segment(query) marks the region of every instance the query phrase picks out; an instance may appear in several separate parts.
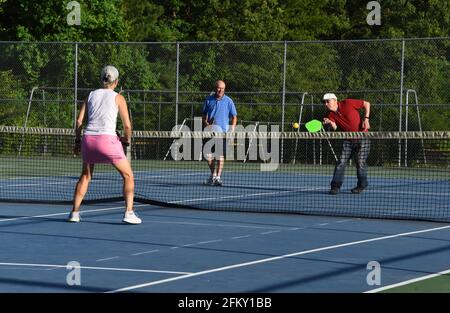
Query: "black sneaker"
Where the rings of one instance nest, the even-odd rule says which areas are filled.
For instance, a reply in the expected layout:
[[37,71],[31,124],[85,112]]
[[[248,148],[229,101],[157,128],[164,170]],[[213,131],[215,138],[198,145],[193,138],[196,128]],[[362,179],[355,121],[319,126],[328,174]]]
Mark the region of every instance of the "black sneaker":
[[330,195],[337,195],[339,192],[339,188],[335,187],[332,187],[330,191],[329,192]]
[[361,187],[356,187],[352,189],[351,188],[351,192],[354,194],[358,194],[362,192],[365,188]]

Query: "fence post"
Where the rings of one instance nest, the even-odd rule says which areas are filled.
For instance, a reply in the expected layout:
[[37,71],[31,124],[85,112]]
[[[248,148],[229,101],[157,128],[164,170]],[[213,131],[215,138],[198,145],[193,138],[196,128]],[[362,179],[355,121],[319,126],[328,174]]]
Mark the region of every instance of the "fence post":
[[[285,41],[284,44],[283,64],[283,68],[282,97],[282,111],[281,128],[281,132],[284,132],[285,116],[285,106],[286,86],[286,76],[287,56],[287,41]],[[284,147],[284,141],[285,140],[281,139],[281,147],[280,151],[281,153],[280,162],[283,163]]]
[[282,91],[282,122],[281,129],[282,133],[284,131],[285,113],[285,105],[286,85],[286,70],[287,50],[287,43],[285,40],[284,45],[283,65],[283,72]]
[[77,73],[78,65],[78,43],[75,43],[75,47],[74,66],[74,122],[73,126],[75,130],[76,127],[77,113],[77,87],[78,71]]
[[177,42],[176,45],[176,88],[175,111],[175,125],[178,125],[178,119],[179,93],[179,42]]
[[[404,81],[404,66],[405,46],[405,41],[406,40],[402,39],[402,43],[401,64],[401,72],[400,89],[400,93],[399,114],[399,132],[403,131],[402,130],[402,109]],[[401,167],[401,149],[402,151],[401,144],[401,139],[399,139],[398,144],[398,166]]]

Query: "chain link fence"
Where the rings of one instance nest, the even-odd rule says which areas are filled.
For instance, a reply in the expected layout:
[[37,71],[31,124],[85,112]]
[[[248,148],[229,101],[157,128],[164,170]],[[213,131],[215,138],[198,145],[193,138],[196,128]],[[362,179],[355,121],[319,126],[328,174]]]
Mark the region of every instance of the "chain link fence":
[[321,119],[326,112],[320,98],[326,92],[335,92],[340,100],[347,97],[364,99],[372,104],[371,125],[373,131],[447,130],[450,117],[449,71],[450,65],[450,38],[428,39],[339,41],[277,42],[109,43],[46,43],[0,42],[0,77],[2,81],[0,88],[0,125],[38,127],[72,128],[80,105],[91,90],[99,87],[101,68],[109,63],[115,65],[120,71],[119,88],[129,104],[134,130],[171,130],[175,125],[183,124],[192,127],[194,118],[200,116],[203,99],[212,92],[215,80],[222,79],[228,84],[226,92],[234,101],[238,111],[238,122],[244,125],[279,125],[281,131],[294,131],[292,125],[295,121],[301,125],[296,131],[305,131],[304,124],[314,118]]

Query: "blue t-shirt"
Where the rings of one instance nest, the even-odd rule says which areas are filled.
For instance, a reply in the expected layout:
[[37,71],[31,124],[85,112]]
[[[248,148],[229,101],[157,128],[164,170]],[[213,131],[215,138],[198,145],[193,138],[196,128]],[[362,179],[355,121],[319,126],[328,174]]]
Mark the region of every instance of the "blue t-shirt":
[[220,131],[227,132],[229,128],[230,120],[231,117],[237,116],[237,112],[234,103],[231,98],[225,95],[220,99],[216,99],[214,94],[207,97],[203,105],[202,114],[206,115],[207,119],[209,123],[214,125],[214,128],[219,127],[221,129],[213,129],[216,131]]

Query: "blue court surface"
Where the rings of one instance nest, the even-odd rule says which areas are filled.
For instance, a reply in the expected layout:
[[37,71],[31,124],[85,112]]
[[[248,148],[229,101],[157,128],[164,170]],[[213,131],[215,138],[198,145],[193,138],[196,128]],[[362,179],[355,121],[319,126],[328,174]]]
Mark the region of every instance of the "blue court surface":
[[301,215],[297,214],[251,213],[165,208],[136,203],[136,211],[143,220],[142,225],[126,225],[121,222],[124,208],[121,202],[82,206],[82,222],[74,224],[66,222],[70,207],[59,205],[0,203],[1,256],[0,261],[0,292],[75,292],[192,293],[245,293],[366,292],[413,279],[448,270],[450,266],[450,224],[446,223]]

